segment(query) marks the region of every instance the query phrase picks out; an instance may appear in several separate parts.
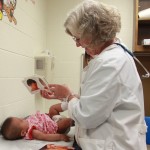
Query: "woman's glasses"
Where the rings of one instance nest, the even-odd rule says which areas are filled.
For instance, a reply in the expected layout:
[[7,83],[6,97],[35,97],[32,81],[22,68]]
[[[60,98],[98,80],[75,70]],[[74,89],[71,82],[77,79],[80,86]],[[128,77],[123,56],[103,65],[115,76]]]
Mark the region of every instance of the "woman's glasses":
[[[78,38],[74,36],[72,36],[72,38],[76,43],[81,45],[83,49],[84,48],[87,48],[91,46],[91,42],[87,44],[86,44],[84,40],[81,42],[81,38]],[[83,43],[83,41],[84,41],[84,42]]]
[[72,38],[75,42],[79,43],[80,40],[81,39],[74,36],[72,36]]

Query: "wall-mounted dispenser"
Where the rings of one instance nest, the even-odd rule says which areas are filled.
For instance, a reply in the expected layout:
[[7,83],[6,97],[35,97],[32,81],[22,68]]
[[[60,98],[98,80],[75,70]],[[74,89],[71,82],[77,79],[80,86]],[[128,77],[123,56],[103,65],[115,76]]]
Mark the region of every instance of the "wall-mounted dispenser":
[[45,63],[46,59],[47,58],[43,57],[38,56],[40,57],[35,57],[35,69],[38,70],[44,70],[45,69],[46,61]]
[[54,66],[55,57],[53,55],[48,49],[45,50],[40,53],[40,54],[35,56],[35,74],[41,75],[45,77],[48,82],[50,82],[52,79],[53,72]]

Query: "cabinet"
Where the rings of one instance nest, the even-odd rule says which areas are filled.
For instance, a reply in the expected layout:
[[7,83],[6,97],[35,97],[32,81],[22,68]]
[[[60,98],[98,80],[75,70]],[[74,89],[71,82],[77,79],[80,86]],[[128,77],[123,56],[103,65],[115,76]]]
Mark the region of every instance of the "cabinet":
[[150,13],[150,0],[135,0],[135,32],[134,47],[134,51],[137,52],[143,52],[148,53],[146,52],[150,53],[150,45],[143,45],[142,41],[145,39],[150,39],[150,17],[145,18],[143,17],[139,17],[139,12],[141,12],[141,11],[149,9],[148,12],[149,15]]
[[[146,116],[150,116],[150,78],[141,78],[143,87],[144,100],[145,114]],[[143,55],[145,54],[136,53],[136,57],[140,60],[140,63],[141,61],[143,65],[150,71],[150,56],[149,54]],[[140,77],[145,74],[145,72],[141,66],[136,62],[136,64]]]
[[[134,43],[133,45],[134,53],[136,56],[147,69],[148,70],[150,71],[150,45],[143,45],[142,41],[145,39],[150,39],[150,0],[135,0],[135,16],[134,33],[135,31],[134,38]],[[150,78],[144,79],[140,78],[142,79],[143,88],[144,98],[145,114],[146,116],[150,116]],[[137,68],[140,75],[141,77],[144,73],[145,75],[145,72],[140,65],[136,63]],[[149,17],[141,17],[141,10],[143,13],[143,10],[148,10]]]

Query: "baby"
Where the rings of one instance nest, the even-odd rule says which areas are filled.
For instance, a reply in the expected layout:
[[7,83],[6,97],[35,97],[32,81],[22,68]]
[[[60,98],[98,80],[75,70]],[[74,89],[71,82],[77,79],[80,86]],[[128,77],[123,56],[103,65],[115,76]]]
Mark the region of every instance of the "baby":
[[39,89],[39,88],[36,81],[32,79],[28,79],[27,81],[27,85],[31,88],[31,91],[34,91]]
[[73,120],[69,118],[65,118],[60,116],[60,112],[64,111],[64,108],[62,108],[66,105],[62,103],[56,104],[49,108],[49,114],[46,114],[38,112],[35,114],[28,117],[24,119],[19,118],[15,117],[10,117],[6,119],[2,125],[1,129],[1,133],[5,139],[10,140],[14,140],[22,138],[26,139],[30,139],[30,140],[34,139],[48,141],[69,141],[69,136],[66,135],[67,132],[73,124]]

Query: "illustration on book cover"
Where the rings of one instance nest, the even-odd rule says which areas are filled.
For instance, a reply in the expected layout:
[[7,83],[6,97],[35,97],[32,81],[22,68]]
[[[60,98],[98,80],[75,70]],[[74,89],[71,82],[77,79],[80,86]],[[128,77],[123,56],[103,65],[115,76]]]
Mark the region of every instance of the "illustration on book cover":
[[26,77],[23,81],[24,84],[27,88],[31,94],[35,94],[40,92],[40,90],[44,90],[46,87],[48,90],[48,84],[45,78],[41,76],[35,75],[34,76]]

